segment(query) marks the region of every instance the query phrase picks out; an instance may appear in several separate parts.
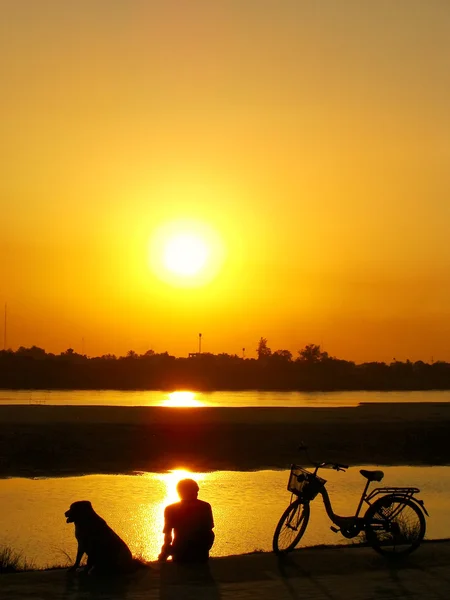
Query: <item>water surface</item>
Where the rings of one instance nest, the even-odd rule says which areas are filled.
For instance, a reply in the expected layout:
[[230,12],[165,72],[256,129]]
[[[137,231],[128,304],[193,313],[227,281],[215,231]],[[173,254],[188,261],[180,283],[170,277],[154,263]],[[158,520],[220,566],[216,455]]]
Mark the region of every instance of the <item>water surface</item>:
[[[133,552],[148,560],[156,560],[162,543],[163,511],[167,504],[177,500],[175,487],[178,480],[190,474],[180,469],[169,473],[145,473],[138,475],[98,475],[53,479],[27,479],[17,478],[0,480],[0,544],[8,544],[40,567],[67,563],[67,553],[73,561],[76,551],[73,524],[66,524],[64,513],[72,502],[79,500],[90,500],[98,513],[126,540]],[[211,555],[222,556],[271,549],[273,531],[291,496],[286,489],[288,473],[284,471],[263,471],[249,472],[218,471],[192,475],[200,484],[200,497],[212,504],[216,527],[216,540]],[[430,514],[427,524],[427,538],[450,538],[450,515],[448,509],[448,500],[450,493],[450,467],[384,467],[385,478],[381,485],[412,485],[421,488],[420,498],[424,499]],[[323,471],[335,512],[342,515],[354,514],[364,481],[355,466],[346,473]],[[310,523],[301,545],[348,543],[352,541],[330,531],[330,524],[319,496],[312,505]]]
[[187,407],[191,406],[224,407],[325,407],[356,406],[362,403],[391,403],[450,402],[450,391],[393,391],[389,392],[367,391],[318,392],[234,391],[200,392],[180,391],[176,392],[152,391],[84,390],[0,390],[0,404],[91,405],[130,406],[173,406]]

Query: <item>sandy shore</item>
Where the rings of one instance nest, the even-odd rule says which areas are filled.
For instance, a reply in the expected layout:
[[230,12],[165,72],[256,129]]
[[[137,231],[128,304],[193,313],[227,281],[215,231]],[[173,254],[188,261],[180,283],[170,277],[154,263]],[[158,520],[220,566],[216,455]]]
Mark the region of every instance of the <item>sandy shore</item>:
[[10,405],[0,407],[0,476],[66,475],[78,473],[94,473],[129,472],[134,470],[157,471],[182,466],[198,471],[222,469],[245,470],[264,468],[283,468],[300,458],[296,450],[300,440],[305,440],[317,460],[335,460],[353,465],[370,464],[389,465],[450,464],[450,445],[448,439],[450,420],[450,404],[368,404],[357,407],[335,408],[194,408],[184,409],[153,407],[53,406]]
[[160,565],[153,563],[126,581],[96,581],[69,575],[63,570],[0,575],[0,590],[3,598],[10,600],[39,599],[51,600],[97,598],[108,598],[112,600],[151,600],[155,599],[176,600],[217,600],[231,598],[238,600],[274,600],[365,600],[450,598],[450,580],[448,576],[448,565],[450,558],[450,542],[426,542],[413,554],[400,562],[390,563],[369,548],[344,548],[302,549],[294,552],[284,559],[279,559],[272,554],[266,553],[211,559],[209,569],[181,568],[171,564]]

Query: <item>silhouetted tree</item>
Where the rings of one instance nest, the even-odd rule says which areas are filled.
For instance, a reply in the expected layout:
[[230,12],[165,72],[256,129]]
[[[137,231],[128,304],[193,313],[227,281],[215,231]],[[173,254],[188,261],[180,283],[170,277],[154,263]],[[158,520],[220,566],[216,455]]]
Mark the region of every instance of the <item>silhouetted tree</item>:
[[313,363],[322,362],[328,359],[329,357],[327,352],[321,352],[320,345],[310,344],[304,347],[303,349],[298,351],[299,356],[298,360],[303,361],[309,363]]
[[46,357],[46,353],[45,350],[39,347],[35,346],[28,348],[22,346],[21,345],[16,352],[17,355],[27,356],[38,359],[42,359]]
[[288,362],[292,361],[292,353],[288,350],[276,350],[272,355],[272,359],[276,359]]
[[258,347],[258,359],[245,359],[236,355],[204,353],[190,358],[176,358],[167,352],[154,353],[151,349],[141,356],[132,351],[118,358],[111,354],[89,358],[75,352],[71,347],[57,356],[35,346],[28,348],[22,346],[16,351],[0,351],[0,389],[165,389],[224,390],[262,389],[271,390],[403,390],[450,389],[450,364],[443,361],[430,363],[394,360],[390,365],[380,362],[365,363],[357,365],[353,362],[331,357],[317,345],[309,344],[299,352],[299,357],[294,362],[289,350],[278,350],[272,353],[265,338],[261,338]]
[[271,349],[268,347],[267,342],[268,342],[266,338],[261,337],[258,344],[257,351],[258,359],[260,360],[267,357],[271,356]]

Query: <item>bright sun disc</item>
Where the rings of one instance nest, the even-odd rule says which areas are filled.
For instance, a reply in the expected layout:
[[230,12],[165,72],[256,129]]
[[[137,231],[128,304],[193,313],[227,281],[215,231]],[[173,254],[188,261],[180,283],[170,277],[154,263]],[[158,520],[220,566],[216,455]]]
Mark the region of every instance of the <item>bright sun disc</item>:
[[196,274],[204,267],[207,261],[209,252],[206,243],[199,237],[192,234],[178,234],[168,240],[164,249],[164,261],[166,268],[175,274],[188,277]]
[[151,269],[159,279],[175,287],[188,288],[195,288],[209,283],[218,275],[224,263],[225,257],[225,248],[220,235],[206,223],[185,219],[181,219],[176,221],[165,223],[155,229],[150,239],[149,250],[149,261]]

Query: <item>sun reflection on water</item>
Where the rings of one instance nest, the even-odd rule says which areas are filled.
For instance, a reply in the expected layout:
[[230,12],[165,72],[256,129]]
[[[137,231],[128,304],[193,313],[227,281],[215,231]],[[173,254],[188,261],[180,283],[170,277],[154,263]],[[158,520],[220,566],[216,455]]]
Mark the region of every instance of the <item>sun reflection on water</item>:
[[166,495],[163,502],[166,505],[178,501],[179,499],[176,489],[178,482],[186,478],[190,478],[194,480],[198,483],[204,479],[205,474],[201,473],[191,473],[188,469],[178,468],[165,473],[156,475],[156,478],[164,482],[166,489]]
[[145,560],[155,560],[159,553],[163,542],[164,510],[168,505],[178,501],[179,499],[176,488],[179,481],[186,478],[191,478],[198,482],[202,481],[207,474],[201,473],[192,473],[188,470],[184,468],[179,468],[171,470],[167,473],[147,474],[154,481],[156,480],[161,487],[159,497],[163,497],[162,501],[154,503],[154,499],[149,505],[141,507],[142,512],[140,537],[141,541],[140,553]]
[[168,398],[164,400],[161,405],[168,407],[180,407],[178,408],[199,407],[204,406],[204,404],[199,400],[195,398],[195,392],[189,391],[175,391],[168,394]]

